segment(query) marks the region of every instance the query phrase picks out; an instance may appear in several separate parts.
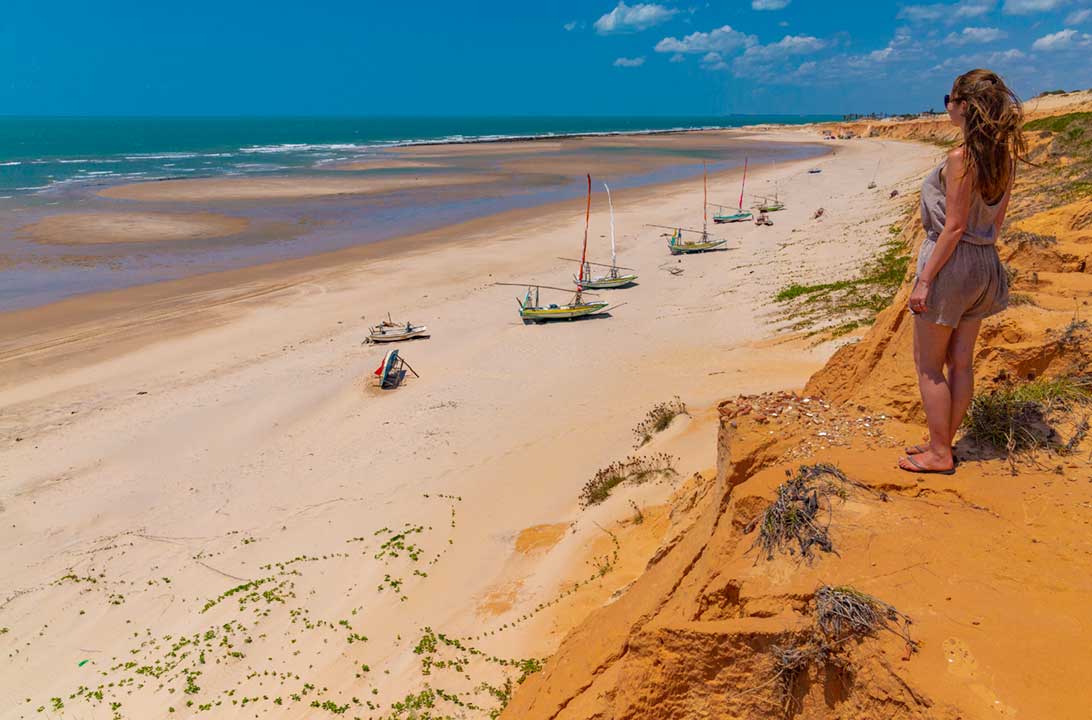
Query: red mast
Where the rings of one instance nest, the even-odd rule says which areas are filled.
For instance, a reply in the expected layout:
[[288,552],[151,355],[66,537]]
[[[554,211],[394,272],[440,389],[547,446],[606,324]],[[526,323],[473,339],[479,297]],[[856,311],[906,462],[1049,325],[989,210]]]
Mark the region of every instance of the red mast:
[[744,195],[744,191],[746,179],[747,170],[748,158],[745,157],[745,164],[739,202],[739,210],[742,211],[742,204]]
[[707,225],[707,173],[706,162],[703,160],[703,233],[705,233]]
[[586,260],[586,254],[590,216],[591,184],[590,174],[587,174],[587,180],[588,186],[586,208],[586,218],[584,236],[584,240],[578,282],[582,287],[583,276]]

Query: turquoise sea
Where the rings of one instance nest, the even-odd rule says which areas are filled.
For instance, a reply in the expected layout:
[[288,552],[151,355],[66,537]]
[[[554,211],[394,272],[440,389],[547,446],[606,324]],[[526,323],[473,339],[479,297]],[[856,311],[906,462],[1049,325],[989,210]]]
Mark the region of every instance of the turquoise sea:
[[681,116],[629,117],[129,117],[0,117],[0,197],[10,199],[20,195],[48,193],[72,184],[102,184],[167,178],[314,170],[331,163],[364,158],[397,146],[432,143],[488,141],[541,137],[627,133],[704,128],[723,128],[765,123],[794,124],[838,119],[832,116],[733,115],[702,117]]
[[[0,312],[42,305],[68,297],[307,256],[411,235],[506,211],[582,197],[585,191],[584,171],[591,170],[598,194],[603,180],[619,190],[693,178],[707,165],[710,176],[737,167],[815,157],[828,151],[822,144],[769,142],[756,138],[726,138],[714,146],[684,137],[672,143],[617,143],[607,136],[770,123],[790,124],[824,120],[828,117],[727,116],[723,117],[357,118],[36,118],[0,117]],[[129,201],[100,196],[104,186],[161,179],[261,174],[303,177],[482,174],[483,182],[321,197],[244,201]],[[111,213],[119,212],[212,212],[248,220],[248,229],[235,235],[182,242],[48,243],[36,241],[30,229],[51,215]],[[435,167],[350,170],[334,168],[339,163],[395,154],[406,145],[478,142]],[[573,150],[556,145],[532,150],[515,143],[505,149],[481,144],[518,139],[592,135]],[[710,202],[728,202],[737,188],[711,187]],[[551,160],[580,170],[571,173],[549,170]],[[506,171],[504,163],[523,159],[527,170]],[[534,159],[544,160],[544,171],[535,170]]]

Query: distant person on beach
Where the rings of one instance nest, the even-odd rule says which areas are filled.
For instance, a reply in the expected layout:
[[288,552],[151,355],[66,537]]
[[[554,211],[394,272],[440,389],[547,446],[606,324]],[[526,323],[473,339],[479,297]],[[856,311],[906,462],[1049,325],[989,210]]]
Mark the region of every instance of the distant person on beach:
[[1024,159],[1027,147],[1022,132],[1023,115],[1020,101],[996,73],[978,68],[958,77],[944,100],[951,122],[962,130],[962,144],[948,152],[946,159],[925,178],[921,193],[921,216],[926,235],[918,255],[916,281],[909,299],[909,309],[914,317],[914,357],[929,434],[927,443],[908,448],[898,467],[909,472],[954,474],[955,467],[952,443],[973,397],[973,351],[982,320],[1007,308],[1009,285],[995,245],[1009,204],[1017,159]]

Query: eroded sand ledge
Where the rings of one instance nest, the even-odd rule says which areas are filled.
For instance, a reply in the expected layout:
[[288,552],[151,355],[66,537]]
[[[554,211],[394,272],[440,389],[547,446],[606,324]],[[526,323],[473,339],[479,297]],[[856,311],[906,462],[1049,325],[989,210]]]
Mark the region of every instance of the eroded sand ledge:
[[248,219],[210,213],[145,213],[101,212],[97,213],[72,213],[49,216],[19,229],[38,243],[68,245],[89,245],[125,243],[181,242],[230,236],[244,231],[249,225]]

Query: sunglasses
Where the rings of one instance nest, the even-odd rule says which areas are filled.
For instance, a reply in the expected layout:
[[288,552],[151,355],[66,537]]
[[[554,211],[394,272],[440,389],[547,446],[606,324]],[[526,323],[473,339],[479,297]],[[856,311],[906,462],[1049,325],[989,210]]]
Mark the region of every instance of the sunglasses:
[[952,102],[957,102],[961,100],[960,98],[953,96],[949,94],[944,94],[944,106],[946,107]]

